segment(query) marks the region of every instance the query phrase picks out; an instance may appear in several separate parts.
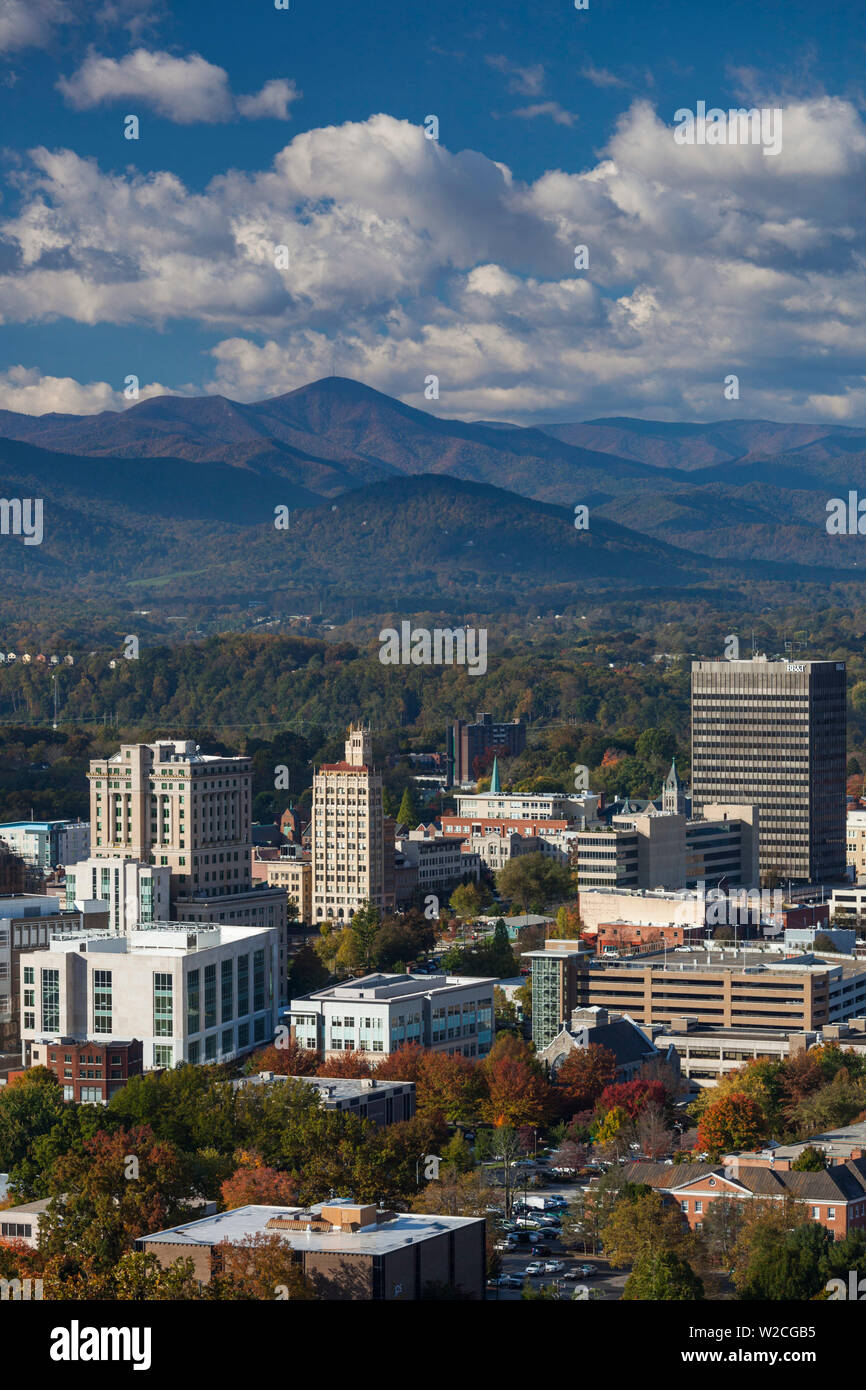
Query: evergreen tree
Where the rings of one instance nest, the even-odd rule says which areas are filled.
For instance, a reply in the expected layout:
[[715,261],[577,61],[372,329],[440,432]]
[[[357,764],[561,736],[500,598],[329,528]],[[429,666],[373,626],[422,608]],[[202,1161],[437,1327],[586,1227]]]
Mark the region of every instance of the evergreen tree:
[[398,822],[404,825],[409,829],[414,829],[418,825],[420,818],[412,787],[408,784],[404,791],[397,816]]

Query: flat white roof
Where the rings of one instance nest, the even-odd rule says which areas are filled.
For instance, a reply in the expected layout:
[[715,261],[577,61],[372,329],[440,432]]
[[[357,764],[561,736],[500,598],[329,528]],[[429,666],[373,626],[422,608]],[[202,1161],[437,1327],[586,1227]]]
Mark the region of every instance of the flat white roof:
[[310,1207],[246,1206],[141,1237],[140,1242],[155,1242],[179,1246],[214,1245],[224,1241],[240,1244],[248,1235],[277,1235],[294,1249],[327,1252],[362,1253],[368,1255],[381,1255],[412,1246],[420,1241],[481,1222],[484,1218],[474,1218],[406,1213],[395,1214],[394,1218],[381,1226],[371,1226],[356,1232],[341,1230],[308,1232],[299,1230],[269,1229],[266,1223],[272,1218],[319,1214],[324,1206],[346,1205],[336,1200]]

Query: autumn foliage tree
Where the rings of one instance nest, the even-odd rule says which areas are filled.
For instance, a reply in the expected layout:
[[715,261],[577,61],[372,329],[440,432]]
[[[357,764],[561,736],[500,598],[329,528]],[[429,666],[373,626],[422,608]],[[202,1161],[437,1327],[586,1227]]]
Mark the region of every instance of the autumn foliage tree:
[[635,1079],[628,1082],[616,1083],[606,1087],[596,1102],[596,1112],[603,1116],[607,1111],[618,1107],[624,1110],[633,1121],[650,1105],[663,1106],[665,1101],[665,1088],[661,1082]]
[[481,1104],[481,1115],[483,1120],[494,1125],[515,1128],[526,1125],[533,1126],[542,1124],[552,1110],[551,1089],[542,1072],[540,1065],[524,1041],[511,1034],[501,1034],[482,1066],[488,1091]]
[[358,1079],[371,1077],[373,1073],[373,1064],[365,1053],[353,1050],[340,1054],[320,1063],[317,1067],[317,1075],[324,1077]]
[[308,1049],[301,1048],[294,1039],[288,1039],[284,1046],[271,1045],[253,1054],[247,1063],[245,1069],[248,1074],[254,1075],[262,1071],[270,1071],[277,1075],[304,1076],[316,1074],[319,1061],[317,1053]]
[[236,1243],[222,1242],[215,1250],[216,1271],[206,1289],[206,1296],[212,1300],[311,1301],[317,1297],[314,1285],[302,1270],[296,1254],[281,1236],[258,1233]]
[[768,1136],[766,1119],[759,1103],[751,1096],[743,1092],[731,1092],[712,1104],[704,1111],[698,1127],[697,1146],[715,1156],[721,1153],[753,1149],[763,1143]]
[[560,1111],[564,1116],[571,1116],[574,1112],[590,1109],[601,1094],[615,1080],[617,1063],[615,1054],[599,1044],[590,1044],[586,1049],[573,1048],[561,1064],[555,1075],[555,1082]]
[[72,1255],[97,1271],[110,1271],[124,1252],[133,1248],[135,1238],[174,1224],[184,1216],[190,1185],[187,1163],[170,1143],[156,1139],[148,1126],[99,1133],[85,1141],[82,1152],[71,1152],[58,1160],[51,1175],[52,1200],[40,1223],[40,1239],[48,1254]]
[[298,1188],[296,1180],[290,1175],[268,1166],[261,1165],[241,1165],[221,1186],[221,1194],[224,1207],[229,1210],[248,1205],[297,1206]]

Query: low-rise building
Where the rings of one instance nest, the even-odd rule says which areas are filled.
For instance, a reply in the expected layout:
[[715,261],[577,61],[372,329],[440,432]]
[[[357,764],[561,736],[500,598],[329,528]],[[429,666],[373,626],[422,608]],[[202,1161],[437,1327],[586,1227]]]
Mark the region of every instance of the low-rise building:
[[327,1059],[347,1051],[359,1051],[381,1056],[392,1052],[408,1042],[440,1051],[479,1059],[489,1053],[493,1039],[493,992],[497,982],[494,978],[453,976],[374,973],[319,990],[290,1003],[291,1034],[299,1045]]
[[104,1104],[134,1076],[143,1074],[143,1046],[140,1040],[81,1041],[67,1037],[60,1037],[32,1044],[30,1065],[44,1067],[53,1072],[62,1087],[64,1101]]
[[241,1244],[250,1237],[278,1235],[294,1253],[300,1270],[314,1283],[319,1297],[328,1300],[377,1301],[419,1301],[431,1286],[456,1290],[465,1298],[485,1298],[485,1220],[480,1218],[397,1213],[344,1199],[335,1199],[306,1208],[250,1205],[139,1238],[137,1249],[154,1254],[164,1268],[181,1258],[191,1259],[199,1282],[208,1284],[220,1264],[220,1246]]
[[573,1050],[585,1050],[590,1046],[602,1046],[616,1056],[616,1081],[626,1082],[635,1078],[646,1062],[658,1058],[676,1065],[676,1055],[670,1046],[662,1047],[627,1015],[614,1014],[603,1008],[574,1009],[569,1023],[564,1023],[553,1041],[538,1053],[539,1060],[546,1066],[554,1080],[561,1065]]
[[333,1112],[347,1112],[382,1126],[411,1119],[415,1113],[415,1086],[414,1082],[378,1080],[374,1078],[334,1078],[310,1076],[288,1077],[265,1070],[256,1075],[239,1079],[232,1083],[237,1088],[252,1085],[277,1085],[288,1080],[312,1087],[318,1092],[322,1109]]
[[0,1240],[17,1241],[32,1249],[38,1249],[40,1222],[50,1203],[51,1197],[35,1200],[2,1210],[0,1214]]
[[736,1161],[718,1165],[698,1163],[671,1164],[636,1162],[623,1169],[625,1181],[646,1184],[662,1194],[669,1203],[678,1205],[684,1220],[692,1230],[700,1231],[713,1202],[719,1199],[777,1201],[792,1198],[806,1207],[811,1218],[832,1233],[834,1239],[843,1239],[850,1231],[866,1229],[866,1158],[849,1159],[823,1171],[800,1172],[747,1164],[740,1155]]
[[462,837],[447,836],[428,827],[419,827],[405,836],[396,836],[395,849],[407,866],[415,871],[415,887],[425,894],[445,895],[465,880],[479,881],[482,862],[477,854],[464,851],[464,841]]
[[268,887],[283,890],[288,898],[296,907],[296,914],[291,920],[292,925],[296,924],[309,925],[312,920],[312,866],[310,853],[306,851],[304,856],[282,856],[266,864],[265,877]]

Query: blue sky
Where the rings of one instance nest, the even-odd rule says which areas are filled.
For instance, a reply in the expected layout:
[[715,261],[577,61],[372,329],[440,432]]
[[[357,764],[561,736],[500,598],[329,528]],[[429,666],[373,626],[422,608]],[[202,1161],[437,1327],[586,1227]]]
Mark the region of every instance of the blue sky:
[[[0,0],[0,62],[4,171],[0,229],[0,407],[31,412],[123,408],[123,378],[138,375],[143,393],[221,391],[240,400],[279,394],[336,369],[440,414],[526,421],[628,413],[669,419],[739,414],[866,423],[862,282],[866,23],[856,4],[642,4],[595,0],[581,12],[570,1],[411,4],[404,0],[293,0],[287,12],[264,0],[164,5],[142,0]],[[673,142],[674,111],[707,106],[770,106],[784,111],[785,141],[777,160],[759,149],[679,149]],[[138,114],[140,140],[123,140],[123,117]],[[590,267],[574,271],[575,244],[590,245]],[[422,121],[438,116],[439,143],[423,140]],[[722,382],[737,373],[741,396],[726,403]],[[274,247],[290,248],[289,271],[274,268]],[[424,381],[438,376],[440,400],[425,401]]]

